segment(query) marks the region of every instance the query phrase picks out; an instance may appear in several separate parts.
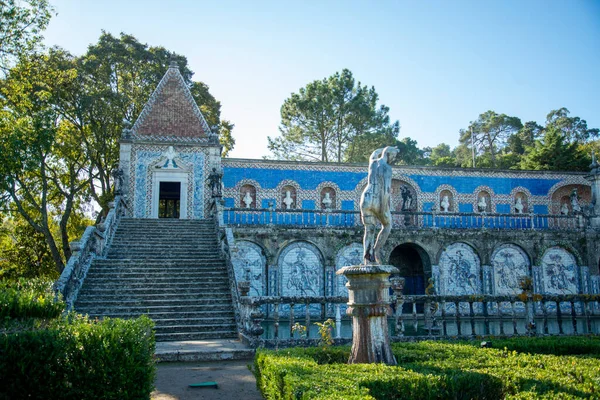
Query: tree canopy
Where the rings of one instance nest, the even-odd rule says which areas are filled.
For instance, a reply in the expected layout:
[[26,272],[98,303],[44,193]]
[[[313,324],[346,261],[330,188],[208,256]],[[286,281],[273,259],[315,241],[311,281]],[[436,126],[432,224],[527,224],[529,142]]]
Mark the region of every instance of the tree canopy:
[[313,81],[285,100],[281,108],[280,136],[268,139],[268,148],[278,158],[291,160],[349,162],[364,160],[375,146],[393,144],[398,134],[400,127],[398,121],[391,123],[388,113],[390,109],[384,105],[378,105],[378,95],[374,87],[368,87],[355,80],[350,70],[345,69],[325,79]]

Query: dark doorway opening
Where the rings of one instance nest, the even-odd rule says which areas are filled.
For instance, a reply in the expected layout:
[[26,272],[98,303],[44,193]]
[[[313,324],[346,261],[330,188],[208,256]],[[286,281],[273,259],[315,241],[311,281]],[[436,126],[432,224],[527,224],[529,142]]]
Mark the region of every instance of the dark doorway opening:
[[[431,266],[428,254],[419,246],[411,243],[406,243],[398,246],[393,250],[390,256],[389,263],[399,269],[399,275],[405,279],[405,285],[403,293],[406,295],[425,295],[426,278],[431,276]],[[412,303],[405,303],[403,307],[403,313],[412,313]],[[417,313],[423,313],[423,304],[417,304]]]
[[159,191],[159,210],[158,214],[159,218],[179,218],[180,208],[181,182],[160,182]]

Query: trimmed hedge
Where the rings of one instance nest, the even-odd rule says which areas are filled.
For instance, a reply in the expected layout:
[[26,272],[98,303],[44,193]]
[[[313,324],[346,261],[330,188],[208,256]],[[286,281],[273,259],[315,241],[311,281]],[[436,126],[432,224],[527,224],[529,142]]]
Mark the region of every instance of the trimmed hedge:
[[59,398],[64,399],[135,399],[149,398],[152,391],[155,374],[154,352],[155,346],[152,320],[144,316],[134,320],[107,319],[100,321],[91,321],[86,317],[71,314],[51,322],[47,329],[22,331],[18,333],[0,335],[0,399],[15,399],[20,398],[43,399]]
[[[298,348],[275,351],[258,350],[255,360],[255,372],[258,386],[266,399],[555,399],[600,398],[600,363],[597,358],[600,353],[597,345],[600,341],[598,337],[573,337],[569,338],[518,338],[493,341],[495,347],[503,344],[506,348],[480,348],[474,346],[474,342],[467,343],[425,342],[393,344],[392,348],[400,366],[394,367],[378,364],[346,365],[350,347],[315,348],[303,349]],[[562,354],[568,354],[569,347],[576,354],[582,354],[585,349],[592,350],[592,356],[536,354],[551,352],[554,348]],[[527,349],[528,353],[519,353],[509,347]]]
[[22,280],[16,281],[0,282],[0,322],[12,319],[19,319],[36,318],[53,319],[59,317],[65,308],[65,303],[61,300],[56,300],[52,281],[42,280],[37,279],[31,280]]

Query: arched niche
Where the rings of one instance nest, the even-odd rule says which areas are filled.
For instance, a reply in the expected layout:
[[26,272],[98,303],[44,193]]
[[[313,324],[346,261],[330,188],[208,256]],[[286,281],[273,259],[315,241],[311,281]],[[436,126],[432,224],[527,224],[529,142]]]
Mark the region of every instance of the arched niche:
[[469,295],[482,293],[481,270],[481,265],[480,258],[472,247],[466,243],[458,242],[450,245],[445,248],[441,254],[438,265],[440,273],[439,293],[445,295]]
[[334,188],[328,186],[321,188],[319,200],[321,209],[325,210],[326,209],[331,209],[329,210],[337,209],[336,197],[336,192]]
[[493,251],[491,258],[491,262],[493,270],[493,293],[496,295],[516,295],[521,293],[520,282],[521,278],[526,276],[531,278],[531,269],[530,260],[526,252],[519,246],[512,244],[502,244]]
[[478,192],[475,200],[474,209],[475,210],[480,213],[490,213],[492,210],[492,198],[489,192],[484,190]]
[[558,246],[554,246],[547,249],[544,253],[541,260],[542,289],[545,294],[578,294],[578,286],[579,274],[576,259],[574,255],[562,247]]
[[298,208],[297,193],[296,188],[290,185],[286,185],[281,189],[280,198],[280,208],[285,209],[294,209]]
[[265,285],[266,261],[266,257],[262,248],[258,245],[252,242],[243,240],[238,240],[232,249],[231,254],[231,259],[234,269],[237,282],[246,281],[250,281],[250,287],[249,296],[262,296],[266,294]]
[[409,183],[399,179],[392,179],[392,209],[396,211],[417,211],[417,207],[418,203],[417,198],[417,193],[414,187]]
[[575,189],[577,192],[579,205],[582,207],[591,203],[592,195],[590,186],[578,184],[572,184],[568,185],[562,186],[552,193],[551,200],[551,214],[561,214],[561,209],[565,204],[569,214],[573,213],[571,201],[571,195]]
[[529,208],[529,198],[525,192],[520,191],[516,192],[513,199],[512,212],[516,214],[524,214],[529,213],[530,209]]
[[439,208],[440,212],[455,212],[456,210],[454,198],[453,194],[449,189],[445,189],[440,192],[438,203]]
[[324,294],[324,285],[323,281],[324,269],[323,258],[318,248],[309,242],[297,241],[286,246],[281,252],[278,259],[278,266],[280,277],[280,292],[282,296],[320,296]]
[[256,193],[257,195],[256,186],[249,184],[244,184],[240,189],[239,197],[240,201],[240,208],[257,208]]

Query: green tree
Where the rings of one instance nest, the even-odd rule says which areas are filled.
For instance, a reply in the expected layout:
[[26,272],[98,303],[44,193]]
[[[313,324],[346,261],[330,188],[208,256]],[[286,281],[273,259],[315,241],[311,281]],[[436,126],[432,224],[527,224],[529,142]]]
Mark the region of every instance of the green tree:
[[395,145],[399,150],[396,163],[400,165],[426,165],[429,160],[425,156],[425,151],[417,146],[417,141],[407,137],[401,140],[396,141]]
[[454,155],[449,145],[444,143],[441,143],[432,149],[429,157],[431,165],[441,167],[451,167],[456,166],[456,160]]
[[312,82],[285,100],[281,108],[280,136],[268,139],[268,148],[277,158],[291,160],[351,162],[362,161],[366,153],[370,154],[374,149],[395,139],[399,131],[399,122],[390,123],[389,108],[383,105],[378,106],[378,96],[374,87],[370,88],[357,83],[349,70],[345,69],[325,79]]
[[502,166],[497,157],[504,149],[510,136],[515,134],[522,128],[522,124],[519,118],[496,113],[490,110],[480,115],[478,119],[470,124],[468,128],[460,131],[459,147],[462,148],[457,152],[458,162],[464,167],[472,166],[472,153],[473,145],[475,147],[476,161],[476,166],[494,168],[500,168]]
[[12,61],[22,54],[32,51],[38,45],[42,38],[41,33],[47,25],[51,17],[52,9],[47,0],[0,0],[0,70],[5,72],[9,67]]
[[[0,153],[9,155],[0,165],[0,194],[3,208],[19,215],[37,232],[43,235],[58,272],[62,271],[65,261],[70,255],[68,225],[71,215],[75,212],[88,185],[86,168],[88,164],[73,126],[64,116],[56,105],[62,103],[61,94],[68,92],[76,86],[77,73],[72,58],[64,52],[54,50],[45,55],[33,55],[21,58],[19,64],[10,70],[6,78],[0,82]],[[52,227],[54,221],[58,221],[58,233]]]
[[568,137],[559,129],[555,127],[550,127],[545,130],[543,138],[535,142],[535,144],[523,158],[520,164],[520,169],[537,170],[552,170],[575,171],[587,171],[590,161],[581,150],[578,142],[570,142]]

